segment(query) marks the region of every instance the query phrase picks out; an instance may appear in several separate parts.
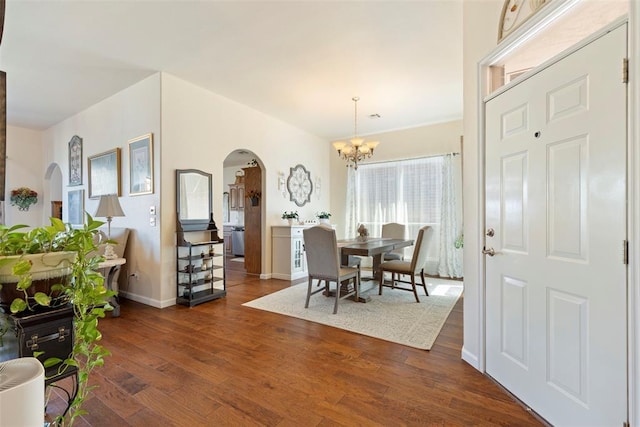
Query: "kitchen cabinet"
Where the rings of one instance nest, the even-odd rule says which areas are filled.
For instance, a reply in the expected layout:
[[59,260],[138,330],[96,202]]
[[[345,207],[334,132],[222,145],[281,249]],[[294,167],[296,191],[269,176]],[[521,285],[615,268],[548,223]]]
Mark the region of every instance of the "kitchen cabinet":
[[230,204],[230,210],[239,210],[244,209],[244,201],[245,187],[244,183],[236,183],[232,184],[229,184]]

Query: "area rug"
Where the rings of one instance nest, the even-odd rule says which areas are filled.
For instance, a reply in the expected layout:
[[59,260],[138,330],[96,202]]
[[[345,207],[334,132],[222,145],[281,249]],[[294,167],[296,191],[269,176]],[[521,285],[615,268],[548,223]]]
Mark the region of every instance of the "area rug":
[[[382,297],[378,295],[377,286],[362,293],[370,296],[371,300],[366,303],[357,303],[348,299],[340,301],[337,314],[332,314],[335,299],[326,297],[319,293],[311,297],[309,308],[304,309],[307,287],[307,283],[297,284],[274,293],[243,304],[245,306],[281,314],[342,329],[420,349],[430,350],[447,318],[463,290],[463,283],[459,281],[427,278],[430,297],[425,296],[423,288],[418,290],[421,303],[416,303],[412,292],[388,288],[384,288]],[[363,289],[374,284],[363,283]]]

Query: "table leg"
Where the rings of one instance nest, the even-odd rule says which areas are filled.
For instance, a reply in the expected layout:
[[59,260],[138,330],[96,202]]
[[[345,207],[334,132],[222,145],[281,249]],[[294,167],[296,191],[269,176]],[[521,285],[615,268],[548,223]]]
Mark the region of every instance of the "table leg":
[[[113,290],[113,282],[114,278],[119,271],[121,267],[119,264],[110,268],[107,274],[106,282],[108,290]],[[113,306],[113,310],[111,313],[111,317],[120,317],[120,307],[117,296],[115,296],[110,298],[109,302]]]
[[[353,291],[353,285],[351,285],[351,279],[343,281],[340,285],[340,289],[341,295],[347,294]],[[359,298],[356,300],[355,294],[347,298],[357,302],[365,303],[370,301],[371,297],[367,295],[364,295],[359,292]],[[323,292],[324,295],[330,297],[335,297],[335,291],[330,291],[327,293]]]
[[380,283],[382,274],[380,267],[382,260],[382,255],[384,254],[377,254],[372,256],[373,260],[372,264],[373,274],[374,280],[375,280],[379,283]]

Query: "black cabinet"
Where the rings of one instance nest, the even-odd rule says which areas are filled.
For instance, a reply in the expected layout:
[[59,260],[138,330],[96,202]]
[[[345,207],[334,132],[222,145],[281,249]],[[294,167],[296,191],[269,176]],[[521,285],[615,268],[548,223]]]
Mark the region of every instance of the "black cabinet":
[[[177,294],[176,303],[191,307],[195,305],[226,296],[226,288],[224,272],[224,247],[222,239],[191,242],[186,238],[191,237],[197,238],[199,231],[190,232],[179,231],[177,249]],[[204,235],[215,237],[217,233],[208,233]]]
[[[20,357],[35,357],[34,352],[41,362],[54,357],[65,360],[72,354],[74,337],[73,326],[74,313],[72,307],[68,306],[60,309],[48,310],[37,313],[22,313],[18,315],[0,314],[3,318],[0,327],[5,332],[0,341],[0,362]],[[59,372],[59,364],[45,368],[45,383],[49,384],[76,373],[77,368],[70,366],[65,369]]]

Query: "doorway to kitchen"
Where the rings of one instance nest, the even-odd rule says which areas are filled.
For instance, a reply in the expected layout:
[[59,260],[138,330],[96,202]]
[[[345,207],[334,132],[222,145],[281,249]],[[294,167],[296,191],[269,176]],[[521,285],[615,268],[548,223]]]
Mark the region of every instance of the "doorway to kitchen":
[[253,152],[245,149],[237,149],[228,155],[223,164],[224,168],[223,173],[223,220],[226,262],[226,270],[239,271],[249,274],[261,274],[262,267],[262,168],[258,158]]

